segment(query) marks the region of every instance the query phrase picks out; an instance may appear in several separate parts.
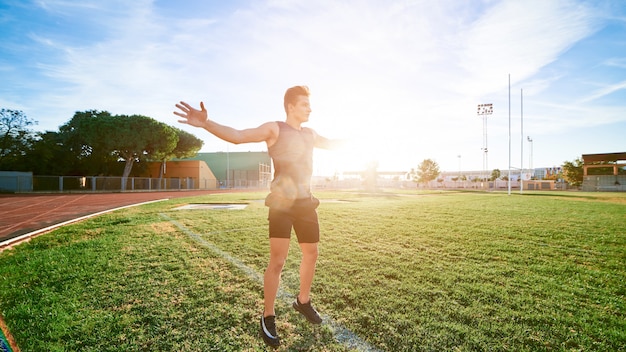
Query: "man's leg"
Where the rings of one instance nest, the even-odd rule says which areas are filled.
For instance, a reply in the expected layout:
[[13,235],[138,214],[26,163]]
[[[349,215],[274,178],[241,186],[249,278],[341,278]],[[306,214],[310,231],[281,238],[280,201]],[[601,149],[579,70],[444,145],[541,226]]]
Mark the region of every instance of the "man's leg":
[[296,300],[293,304],[294,308],[306,317],[308,321],[314,324],[318,324],[322,323],[322,319],[317,311],[312,307],[310,299],[310,292],[315,270],[318,253],[318,247],[317,243],[300,243],[303,255],[300,267],[300,292]]
[[300,290],[298,298],[301,303],[308,303],[310,300],[310,292],[316,268],[316,264],[318,256],[318,243],[299,243],[302,251],[302,260],[300,266]]
[[279,286],[281,273],[287,257],[289,248],[290,240],[289,238],[270,238],[270,259],[264,275],[264,317],[275,316],[275,301]]

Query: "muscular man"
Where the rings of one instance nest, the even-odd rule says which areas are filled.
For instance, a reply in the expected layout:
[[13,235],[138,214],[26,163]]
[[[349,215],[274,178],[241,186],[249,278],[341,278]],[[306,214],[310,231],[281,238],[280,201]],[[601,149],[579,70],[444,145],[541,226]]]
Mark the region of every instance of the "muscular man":
[[288,254],[291,232],[294,228],[302,253],[302,260],[300,266],[300,290],[292,306],[314,324],[319,324],[323,321],[311,304],[310,293],[318,256],[319,226],[316,208],[320,202],[311,194],[312,155],[314,147],[329,149],[338,143],[318,135],[314,130],[301,125],[309,120],[311,109],[309,99],[309,89],[305,86],[295,86],[287,90],[284,97],[285,121],[274,121],[265,123],[255,128],[237,130],[210,120],[202,101],[199,111],[183,101],[175,106],[180,110],[173,113],[183,118],[179,122],[202,128],[223,140],[236,144],[258,142],[265,142],[274,165],[274,177],[265,203],[269,208],[269,225],[270,259],[264,275],[264,311],[260,319],[261,333],[265,342],[271,346],[280,346],[280,339],[276,332],[275,321],[275,302],[280,282],[280,276]]

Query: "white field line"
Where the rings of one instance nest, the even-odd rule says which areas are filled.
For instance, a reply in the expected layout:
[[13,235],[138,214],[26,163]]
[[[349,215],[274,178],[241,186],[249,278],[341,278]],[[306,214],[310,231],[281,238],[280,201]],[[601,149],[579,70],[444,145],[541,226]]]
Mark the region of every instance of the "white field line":
[[[209,242],[183,225],[166,215],[162,213],[159,215],[177,227],[195,241],[234,265],[248,276],[248,277],[263,286],[263,275],[262,275],[238,259]],[[323,324],[329,326],[333,332],[336,340],[347,347],[358,351],[373,352],[379,350],[370,345],[354,333],[336,322],[330,317],[322,314]],[[296,295],[289,293],[280,286],[277,297],[288,305],[292,303]]]
[[32,238],[62,226],[81,221],[86,219],[104,214],[110,212],[127,208],[168,200],[169,199],[159,199],[161,200],[156,200],[133,204],[129,205],[106,210],[87,215],[56,224],[37,230],[0,242],[0,251],[11,246],[19,244],[24,241],[30,240]]

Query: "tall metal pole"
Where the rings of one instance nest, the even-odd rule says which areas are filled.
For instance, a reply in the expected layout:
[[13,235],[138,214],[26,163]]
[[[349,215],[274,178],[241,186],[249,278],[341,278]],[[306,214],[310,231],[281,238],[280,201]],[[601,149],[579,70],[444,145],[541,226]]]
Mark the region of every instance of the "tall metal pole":
[[521,112],[521,126],[522,124],[521,130],[522,138],[520,152],[520,165],[521,165],[519,173],[519,192],[521,195],[524,191],[524,90],[520,89]]
[[511,101],[510,80],[510,75],[509,73],[508,78],[509,84],[508,97],[509,129],[508,140],[509,154],[508,162],[509,160],[508,173],[508,194],[510,197],[511,193]]
[[[483,151],[483,169],[485,173],[488,173],[488,157],[487,134],[487,115],[491,115],[493,112],[493,104],[478,104],[477,114],[483,118],[483,147],[481,148]],[[485,177],[485,179],[489,176]]]
[[486,162],[488,150],[487,147],[486,119],[486,115],[482,114],[483,136],[483,141],[481,150],[483,151],[482,166],[482,173],[481,182],[484,182],[486,172],[487,169]]

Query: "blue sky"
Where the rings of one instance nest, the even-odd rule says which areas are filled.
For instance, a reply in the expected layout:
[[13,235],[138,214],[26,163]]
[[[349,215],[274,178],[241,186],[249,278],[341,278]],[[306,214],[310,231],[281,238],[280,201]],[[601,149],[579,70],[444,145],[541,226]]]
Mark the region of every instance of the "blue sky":
[[[0,0],[0,108],[21,110],[38,122],[35,130],[56,130],[78,111],[96,109],[118,114],[143,114],[189,131],[206,141],[203,151],[265,151],[264,144],[229,145],[204,131],[177,124],[173,105],[182,99],[196,106],[203,100],[213,120],[238,128],[253,127],[269,120],[284,120],[282,97],[287,87],[303,84],[310,86],[313,112],[308,125],[324,136],[350,140],[349,148],[338,152],[317,152],[316,172],[352,171],[371,161],[379,161],[379,170],[407,171],[427,158],[434,159],[444,171],[479,170],[483,167],[483,123],[477,115],[477,104],[492,103],[495,111],[487,120],[488,169],[509,169],[509,74],[511,90],[511,166],[529,168],[532,137],[533,167],[554,167],[587,153],[626,152],[626,3],[622,0],[433,1],[323,0],[306,2],[291,0],[186,1],[116,0]],[[521,125],[523,90],[523,132]]]

